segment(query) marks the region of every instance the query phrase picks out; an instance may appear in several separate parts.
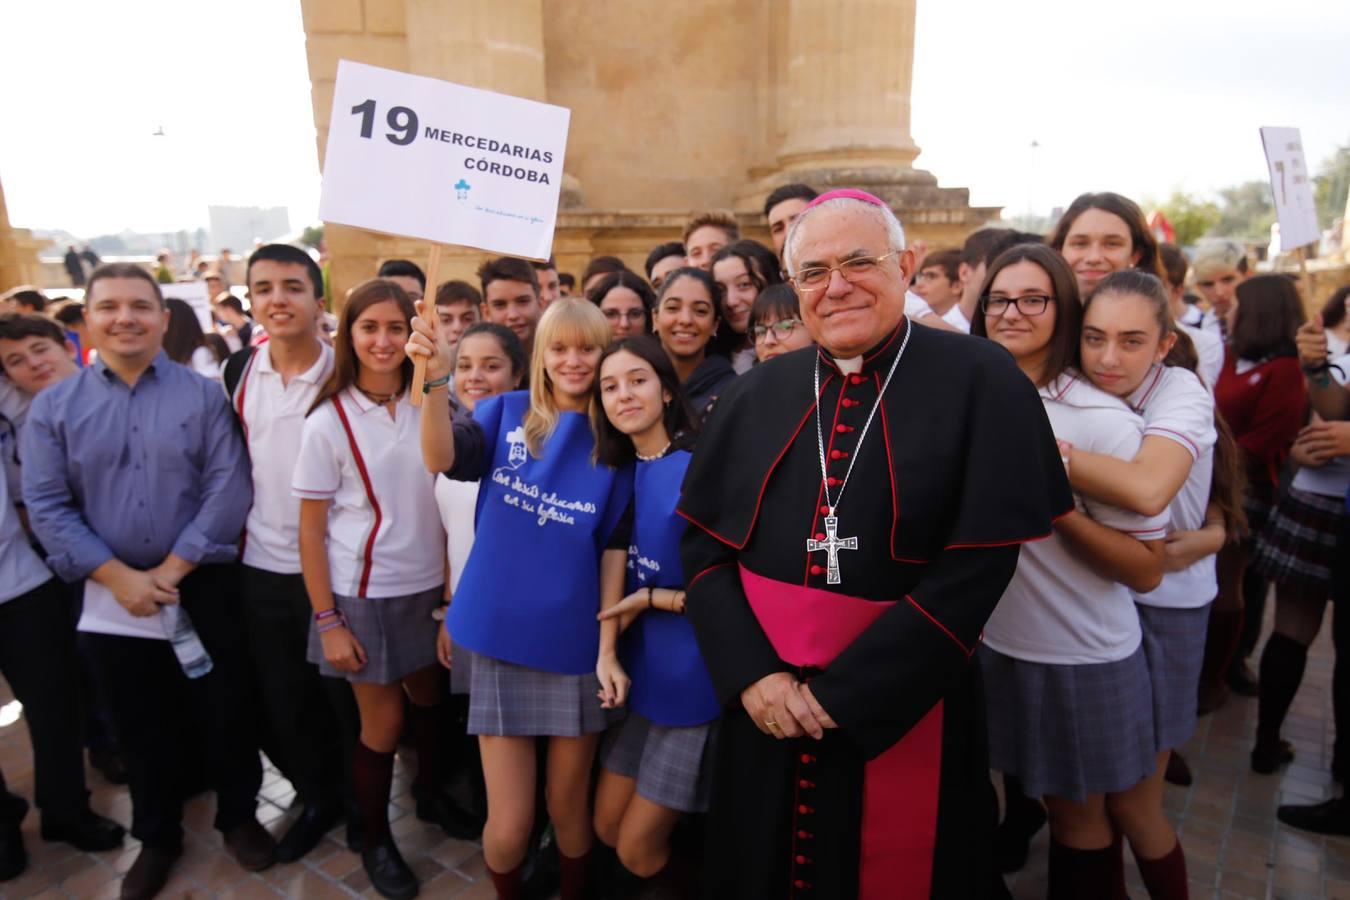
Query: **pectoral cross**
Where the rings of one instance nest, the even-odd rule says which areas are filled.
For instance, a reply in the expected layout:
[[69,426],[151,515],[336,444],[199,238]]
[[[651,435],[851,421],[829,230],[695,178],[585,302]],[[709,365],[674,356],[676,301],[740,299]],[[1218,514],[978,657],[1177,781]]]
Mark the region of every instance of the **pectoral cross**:
[[838,554],[840,549],[854,550],[858,548],[857,537],[839,538],[837,534],[838,518],[832,514],[824,517],[824,526],[826,536],[825,540],[807,539],[807,552],[827,551],[827,584],[841,584],[841,577]]

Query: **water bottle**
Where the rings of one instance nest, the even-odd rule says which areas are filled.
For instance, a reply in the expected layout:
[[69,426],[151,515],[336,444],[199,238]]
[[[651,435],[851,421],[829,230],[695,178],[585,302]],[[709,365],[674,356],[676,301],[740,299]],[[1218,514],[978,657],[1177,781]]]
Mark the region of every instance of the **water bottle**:
[[213,667],[212,659],[200,639],[186,611],[177,603],[162,606],[164,628],[184,673],[190,679],[200,678],[209,673]]

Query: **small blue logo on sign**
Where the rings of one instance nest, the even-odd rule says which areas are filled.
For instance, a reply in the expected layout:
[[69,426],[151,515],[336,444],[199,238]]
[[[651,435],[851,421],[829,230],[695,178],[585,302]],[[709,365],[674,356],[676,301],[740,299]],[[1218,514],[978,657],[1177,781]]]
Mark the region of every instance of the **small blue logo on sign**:
[[468,193],[472,186],[462,177],[454,186],[457,199],[462,201],[468,199]]

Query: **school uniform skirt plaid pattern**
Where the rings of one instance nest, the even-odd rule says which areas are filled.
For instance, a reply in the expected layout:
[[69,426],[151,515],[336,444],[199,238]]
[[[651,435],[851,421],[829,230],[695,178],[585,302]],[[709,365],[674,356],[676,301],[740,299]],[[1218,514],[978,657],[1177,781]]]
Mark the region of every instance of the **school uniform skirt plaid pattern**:
[[708,809],[711,775],[710,754],[716,723],[685,727],[669,727],[656,724],[637,713],[629,712],[628,716],[606,734],[601,751],[602,766],[609,771],[636,780],[636,793],[653,803],[682,812],[704,812]]
[[426,667],[439,665],[436,656],[436,637],[441,624],[432,618],[432,612],[440,605],[443,589],[437,586],[425,591],[402,596],[371,599],[334,594],[334,604],[346,618],[347,626],[366,654],[366,665],[358,672],[342,672],[325,661],[321,638],[315,625],[311,624],[306,659],[318,666],[321,674],[358,683],[390,684]]
[[1256,536],[1251,564],[1258,573],[1279,585],[1327,590],[1330,584],[1338,537],[1346,511],[1344,497],[1329,496],[1288,488],[1280,496],[1264,527]]
[[496,659],[458,647],[460,654],[469,653],[469,713],[467,729],[469,734],[497,736],[553,736],[572,737],[602,732],[607,726],[609,718],[598,697],[599,683],[595,674],[567,675],[538,670]]
[[991,768],[1021,778],[1028,796],[1056,796],[1081,803],[1088,795],[1123,791],[1139,783],[1156,769],[1151,692],[1143,646],[1121,661],[1081,665],[1057,665],[1022,661],[999,653],[982,645],[979,649],[986,703]]
[[1142,640],[1151,688],[1156,752],[1181,747],[1192,735],[1196,725],[1199,676],[1205,649],[1210,604],[1195,608],[1168,608],[1149,606],[1141,603],[1137,605],[1142,631]]

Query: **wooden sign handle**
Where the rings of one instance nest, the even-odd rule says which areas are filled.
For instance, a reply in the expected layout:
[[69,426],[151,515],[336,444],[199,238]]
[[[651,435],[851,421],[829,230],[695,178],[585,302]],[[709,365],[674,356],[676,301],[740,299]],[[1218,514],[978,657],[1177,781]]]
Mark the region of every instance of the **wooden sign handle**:
[[[423,300],[424,308],[431,316],[432,327],[436,329],[435,314],[435,296],[438,280],[442,248],[440,244],[433,244],[429,252],[426,273],[426,287]],[[409,399],[413,406],[422,406],[426,374],[426,364],[424,359],[418,358],[415,363]]]

